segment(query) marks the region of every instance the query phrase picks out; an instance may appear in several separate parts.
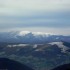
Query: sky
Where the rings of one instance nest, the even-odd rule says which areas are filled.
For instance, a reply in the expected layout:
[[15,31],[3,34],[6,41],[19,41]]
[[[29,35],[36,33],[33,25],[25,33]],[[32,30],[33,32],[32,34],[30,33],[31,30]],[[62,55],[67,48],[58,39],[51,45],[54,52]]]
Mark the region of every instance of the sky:
[[0,0],[0,32],[9,31],[22,31],[20,30],[25,31],[39,32],[43,32],[50,33],[59,34],[70,35],[70,0]]

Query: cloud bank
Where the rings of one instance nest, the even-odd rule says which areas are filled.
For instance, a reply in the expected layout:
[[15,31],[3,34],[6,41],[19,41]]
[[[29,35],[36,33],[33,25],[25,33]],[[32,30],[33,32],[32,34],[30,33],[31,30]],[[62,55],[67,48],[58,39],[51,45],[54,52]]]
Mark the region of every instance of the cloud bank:
[[[21,30],[21,29],[25,30],[29,29],[28,30],[34,31],[36,30],[37,32],[37,28],[39,30],[40,28],[40,31],[46,31],[46,33],[48,29],[48,32],[58,33],[58,32],[63,34],[68,34],[69,36],[70,32],[69,34],[70,26],[70,0],[0,0],[0,31],[9,31],[14,29],[15,30]],[[59,30],[62,32],[57,31]],[[64,32],[63,30],[65,30],[65,33]]]

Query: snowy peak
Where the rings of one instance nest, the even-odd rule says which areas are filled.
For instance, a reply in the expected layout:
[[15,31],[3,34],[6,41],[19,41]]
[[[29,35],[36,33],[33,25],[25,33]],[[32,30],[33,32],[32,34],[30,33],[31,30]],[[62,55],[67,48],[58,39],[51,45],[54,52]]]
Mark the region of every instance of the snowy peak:
[[51,33],[47,33],[41,32],[36,32],[24,31],[20,31],[18,34],[18,35],[23,36],[29,34],[36,36],[37,35],[43,35],[41,36],[48,35],[53,35]]
[[23,36],[31,32],[27,31],[20,31],[18,34],[18,35]]
[[70,36],[57,35],[55,34],[50,33],[38,32],[22,31],[11,31],[13,32],[8,32],[0,33],[0,42],[6,42],[15,43],[13,42],[17,43],[21,43],[32,44],[43,44],[51,42],[57,42],[61,41],[59,42],[63,41],[70,42]]
[[60,45],[64,43],[62,42],[52,42],[48,44],[54,45],[57,44],[55,45]]

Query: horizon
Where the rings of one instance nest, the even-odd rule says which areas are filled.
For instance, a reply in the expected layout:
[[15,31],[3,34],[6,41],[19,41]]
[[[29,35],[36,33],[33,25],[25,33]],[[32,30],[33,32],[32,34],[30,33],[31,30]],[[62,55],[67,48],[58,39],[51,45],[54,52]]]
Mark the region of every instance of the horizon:
[[22,31],[19,30],[17,31],[6,31],[2,32],[4,31],[0,32],[1,33],[17,33],[21,36],[25,35],[23,34],[27,34],[31,33],[37,35],[57,35],[66,36],[70,36],[70,35],[66,34],[53,33],[48,32],[50,33],[46,32],[36,31],[26,31],[20,30]]

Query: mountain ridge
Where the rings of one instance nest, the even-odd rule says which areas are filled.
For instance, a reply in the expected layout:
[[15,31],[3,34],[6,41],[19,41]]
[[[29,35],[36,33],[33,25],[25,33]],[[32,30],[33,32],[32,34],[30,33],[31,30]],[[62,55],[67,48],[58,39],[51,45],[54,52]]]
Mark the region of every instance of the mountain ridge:
[[18,43],[25,43],[34,44],[32,43],[36,44],[34,43],[38,44],[36,43],[40,44],[38,43],[42,44],[41,43],[45,44],[43,43],[54,42],[63,41],[70,42],[70,36],[59,35],[47,33],[37,32],[21,31],[15,31],[17,32],[13,31],[11,32],[6,32],[0,33],[0,42],[6,42],[15,43],[13,42]]

